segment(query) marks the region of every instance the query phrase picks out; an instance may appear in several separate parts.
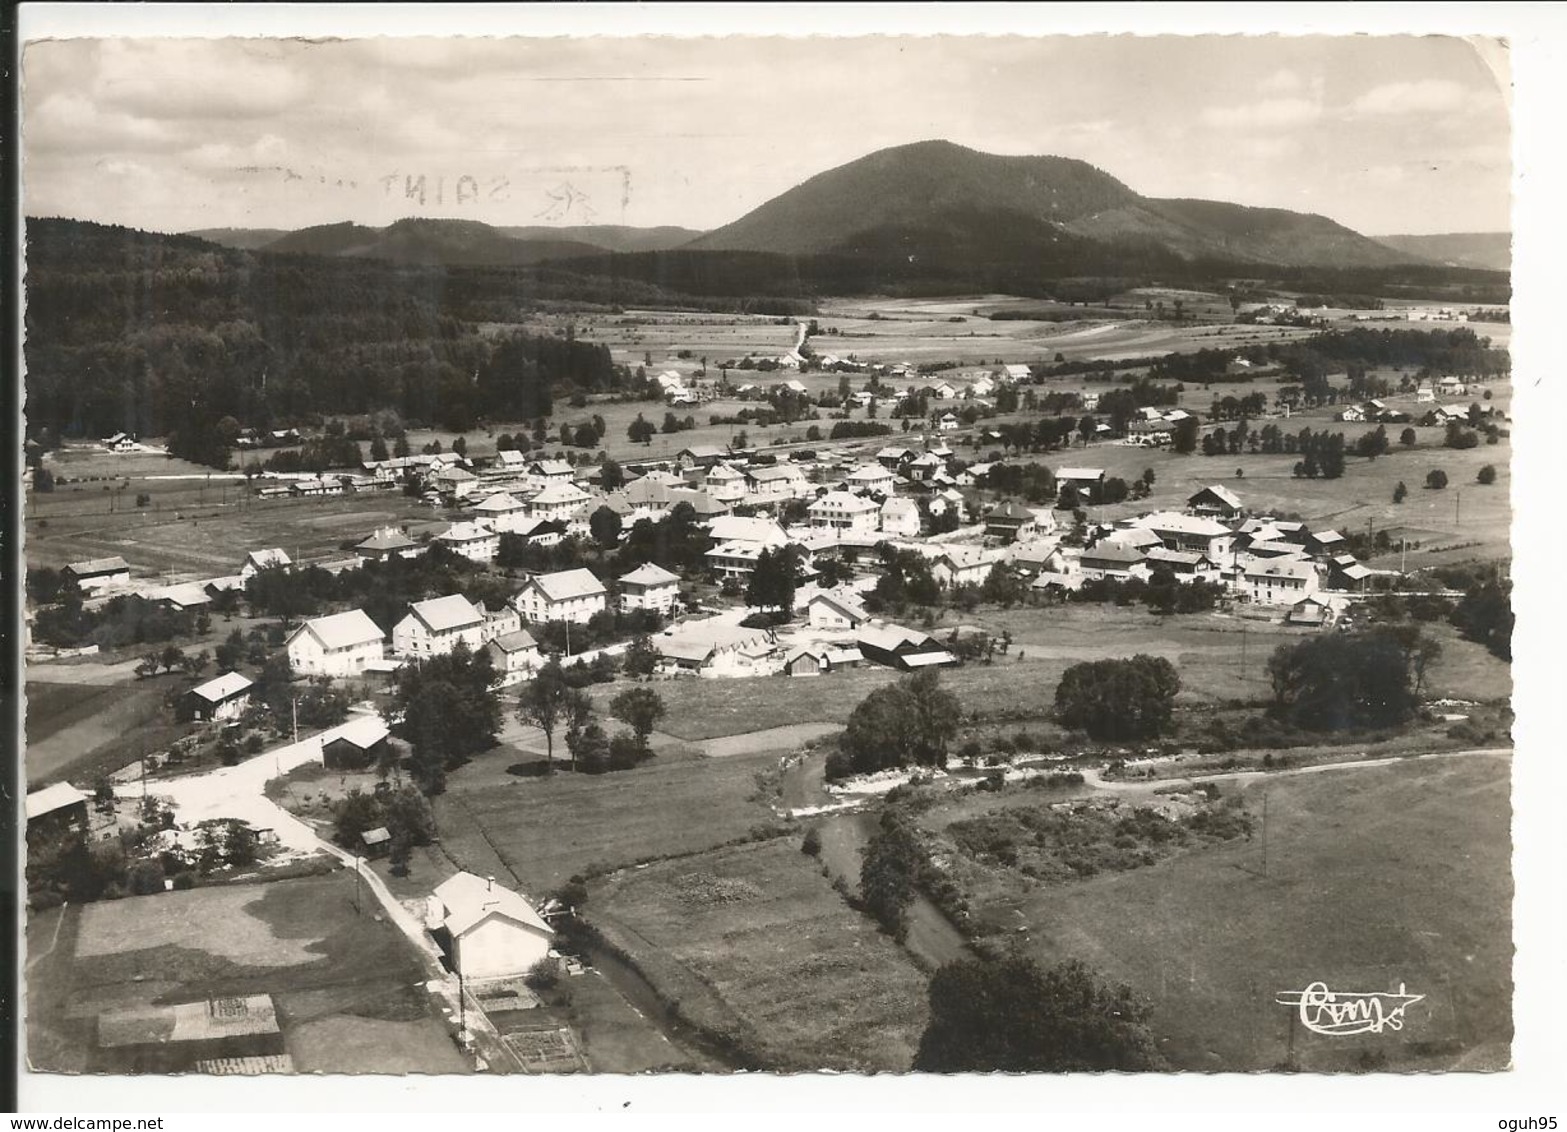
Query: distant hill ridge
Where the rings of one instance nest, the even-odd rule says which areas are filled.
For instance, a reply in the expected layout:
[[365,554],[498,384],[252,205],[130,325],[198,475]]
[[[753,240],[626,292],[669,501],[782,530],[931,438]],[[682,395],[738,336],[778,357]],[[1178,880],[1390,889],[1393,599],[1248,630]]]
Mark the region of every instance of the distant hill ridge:
[[895,249],[915,255],[927,241],[950,256],[967,243],[992,255],[999,246],[1011,246],[1015,256],[1052,258],[1053,245],[1072,244],[1072,238],[1184,260],[1211,259],[1258,265],[1364,267],[1410,262],[1411,257],[1319,215],[1201,200],[1163,200],[1141,196],[1109,174],[1085,162],[1057,156],[1008,156],[989,154],[944,141],[927,141],[881,150],[808,179],[732,223],[692,240],[690,250],[758,251],[789,255],[888,254]]
[[1377,241],[1400,252],[1451,267],[1511,271],[1512,236],[1510,232],[1483,232],[1418,235],[1382,235],[1374,237]]

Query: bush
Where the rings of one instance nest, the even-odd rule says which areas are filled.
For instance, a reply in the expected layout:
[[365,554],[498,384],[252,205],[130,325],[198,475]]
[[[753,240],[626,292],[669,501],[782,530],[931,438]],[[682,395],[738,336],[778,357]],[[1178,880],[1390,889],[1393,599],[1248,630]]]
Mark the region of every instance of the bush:
[[850,776],[853,772],[852,760],[847,753],[836,749],[828,754],[825,761],[825,777],[827,781],[832,782],[840,781]]
[[530,966],[525,976],[525,984],[532,990],[549,990],[557,986],[561,977],[561,965],[555,958],[546,956],[540,959]]
[[801,847],[802,852],[809,856],[816,857],[821,853],[821,835],[815,826],[806,831]]

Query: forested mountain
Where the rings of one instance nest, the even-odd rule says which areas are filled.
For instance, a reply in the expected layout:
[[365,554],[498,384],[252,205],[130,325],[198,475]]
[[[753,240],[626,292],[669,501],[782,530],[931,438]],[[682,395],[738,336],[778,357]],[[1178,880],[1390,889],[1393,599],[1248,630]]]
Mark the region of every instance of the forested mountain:
[[468,429],[478,415],[511,420],[548,415],[554,388],[606,389],[625,379],[605,348],[562,338],[484,339],[475,331],[473,306],[493,315],[504,301],[512,318],[531,301],[599,286],[590,280],[520,272],[497,278],[359,259],[270,255],[223,248],[192,237],[161,235],[68,220],[27,221],[27,427],[95,437],[123,429],[146,437],[172,434],[171,448],[202,462],[220,462],[220,434],[236,426],[264,429],[322,414],[361,414],[391,409],[406,419]]
[[1407,255],[1417,256],[1425,260],[1454,267],[1510,271],[1511,263],[1512,238],[1509,232],[1459,233],[1427,235],[1384,235],[1375,237],[1378,241]]
[[675,226],[638,227],[619,225],[581,225],[560,227],[542,226],[501,227],[496,230],[515,239],[527,241],[564,240],[592,246],[606,251],[623,253],[667,250],[682,246],[703,235],[702,231]]
[[254,250],[265,246],[287,235],[289,230],[270,228],[236,228],[226,227],[190,231],[184,234],[226,247],[244,250]]
[[597,245],[555,235],[544,235],[529,239],[517,238],[489,225],[470,220],[406,218],[380,229],[345,222],[302,229],[287,234],[260,249],[270,252],[359,257],[388,260],[394,263],[457,266],[516,266],[536,264],[547,260],[594,255],[605,250]]
[[[1320,216],[1209,201],[1148,199],[1086,162],[1053,156],[998,156],[938,140],[884,149],[807,180],[742,217],[691,242],[689,249],[769,252],[790,255],[880,255],[895,247],[907,254],[967,268],[1044,260],[1077,270],[1094,244],[1107,261],[1123,262],[1138,253],[1151,263],[1208,260],[1286,267],[1382,267],[1406,261],[1408,257]],[[1087,264],[1093,274],[1109,273]]]

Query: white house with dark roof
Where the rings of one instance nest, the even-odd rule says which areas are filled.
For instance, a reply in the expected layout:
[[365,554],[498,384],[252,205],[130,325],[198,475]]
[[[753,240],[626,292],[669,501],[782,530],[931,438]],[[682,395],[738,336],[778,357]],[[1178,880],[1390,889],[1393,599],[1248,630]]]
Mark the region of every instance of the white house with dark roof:
[[548,957],[555,932],[521,894],[472,873],[460,872],[438,885],[427,902],[426,925],[448,953],[452,968],[468,979],[494,979],[525,975],[534,964]]
[[354,610],[304,621],[288,638],[286,648],[291,666],[296,674],[311,676],[351,677],[363,674],[370,662],[382,660],[385,651],[386,635],[363,610]]
[[277,568],[288,568],[292,566],[292,561],[286,552],[279,548],[271,548],[248,553],[238,575],[247,580],[252,576],[264,569]]
[[460,641],[464,642],[475,652],[484,645],[485,617],[464,595],[454,594],[411,604],[408,613],[394,626],[392,636],[394,654],[401,656],[420,658],[449,654]]
[[525,619],[531,622],[563,621],[583,624],[607,608],[607,590],[603,583],[586,567],[532,576],[512,598],[511,603]]
[[679,598],[679,576],[653,563],[645,563],[618,579],[620,610],[627,612],[634,610],[653,610],[668,617]]

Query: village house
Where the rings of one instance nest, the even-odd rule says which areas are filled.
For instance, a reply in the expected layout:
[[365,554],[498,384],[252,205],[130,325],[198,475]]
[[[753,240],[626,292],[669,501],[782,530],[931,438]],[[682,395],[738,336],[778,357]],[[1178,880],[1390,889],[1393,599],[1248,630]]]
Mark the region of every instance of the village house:
[[824,643],[814,643],[792,649],[784,658],[783,673],[789,676],[814,676],[826,674],[841,669],[861,666],[864,658],[857,647]]
[[705,522],[720,516],[728,515],[733,509],[731,504],[717,499],[708,491],[672,488],[669,494],[671,511],[683,503],[692,507],[697,522]]
[[1162,567],[1169,570],[1178,581],[1189,582],[1200,579],[1215,581],[1221,576],[1219,566],[1200,552],[1171,550],[1159,544],[1147,551],[1146,561],[1150,574]]
[[715,445],[695,445],[680,449],[675,458],[684,466],[707,469],[726,459],[729,454],[725,448]]
[[515,449],[502,449],[496,453],[490,468],[496,475],[521,476],[526,474],[527,459],[524,453]]
[[496,492],[474,506],[473,510],[476,520],[483,523],[496,533],[516,531],[518,523],[526,517],[527,509],[524,503],[507,492]]
[[557,522],[569,527],[576,511],[593,498],[586,492],[568,480],[564,482],[552,482],[543,487],[534,495],[524,501],[525,518]]
[[870,615],[856,597],[846,594],[822,591],[811,596],[805,607],[807,622],[811,628],[838,631],[848,631],[856,629],[870,620]]
[[760,547],[775,548],[787,544],[789,540],[787,533],[774,519],[763,516],[736,516],[726,515],[713,519],[708,526],[710,537],[717,543],[735,542],[756,544]]
[[400,656],[421,658],[449,654],[460,640],[475,652],[484,644],[484,616],[465,596],[454,594],[411,604],[408,613],[394,626],[392,636],[394,653]]
[[948,589],[970,585],[982,585],[992,569],[1002,558],[997,551],[974,547],[942,546],[930,558],[931,575],[938,584]]
[[118,432],[111,436],[102,440],[103,447],[112,453],[123,454],[138,451],[140,446],[132,437],[122,432]]
[[1187,509],[1197,515],[1225,521],[1233,521],[1239,518],[1244,510],[1242,502],[1236,494],[1222,485],[1211,485],[1201,489],[1187,499]]
[[586,567],[538,575],[529,578],[511,600],[513,605],[526,620],[537,623],[556,621],[584,623],[607,608],[607,590],[603,583]]
[[652,610],[666,616],[671,615],[679,598],[679,576],[654,563],[647,563],[618,578],[619,597],[618,604],[621,611]]
[[951,512],[956,513],[961,520],[965,507],[965,499],[962,493],[954,488],[945,488],[932,496],[928,504],[929,513],[934,517],[939,517]]
[[692,674],[709,678],[731,678],[770,675],[778,670],[779,664],[775,639],[770,631],[723,623],[715,618],[697,622],[688,622],[653,638],[654,647],[660,655],[659,670],[669,674]]
[[829,491],[808,506],[809,525],[813,528],[826,529],[855,533],[873,532],[877,530],[881,509],[875,500],[845,491]]
[[1025,364],[1004,364],[994,376],[1015,383],[1026,383],[1032,381],[1032,372],[1029,366]]
[[913,500],[895,496],[887,499],[882,505],[879,512],[879,523],[881,531],[895,537],[914,538],[920,535],[922,526],[919,508]]
[[893,491],[896,480],[893,472],[881,464],[867,463],[856,466],[843,478],[847,489],[854,492],[863,492],[883,496],[890,495]]
[[1254,602],[1261,604],[1292,605],[1316,593],[1319,587],[1319,576],[1316,566],[1309,561],[1282,558],[1270,561],[1255,561],[1245,567],[1242,573],[1241,586],[1243,592]]
[[543,657],[537,642],[529,632],[520,629],[493,637],[486,645],[494,670],[500,676],[502,685],[518,683],[529,673],[533,672],[543,664]]
[[368,538],[359,543],[355,548],[355,552],[362,560],[384,562],[396,558],[413,558],[423,553],[423,548],[396,527],[384,527],[378,529]]
[[62,573],[73,581],[83,594],[92,595],[117,587],[129,585],[131,578],[130,567],[122,557],[114,556],[70,563],[63,568]]
[[991,510],[985,517],[985,532],[987,537],[995,538],[1004,543],[1012,543],[1032,538],[1037,532],[1037,522],[1035,513],[1008,499]]
[[746,484],[751,502],[764,505],[772,502],[808,497],[811,493],[811,486],[802,469],[794,464],[781,464],[776,466],[751,468],[745,472]]
[[321,752],[323,767],[332,770],[362,770],[378,765],[391,747],[390,731],[384,719],[378,713],[355,716],[322,736]]
[[1285,619],[1286,624],[1312,628],[1321,628],[1331,620],[1331,609],[1326,603],[1314,597],[1308,596],[1292,605]]
[[431,480],[434,486],[443,496],[459,501],[466,498],[479,488],[478,477],[466,469],[459,466],[451,466],[434,473]]
[[88,806],[89,796],[68,783],[62,781],[26,795],[24,805],[28,836],[57,836],[73,831],[86,835],[88,831]]
[[285,551],[277,548],[248,552],[239,572],[239,577],[246,580],[265,569],[278,568],[288,568],[292,566],[292,561]]
[[937,422],[937,427],[939,431],[948,432],[957,430],[960,426],[961,421],[953,414],[949,412],[942,415]]
[[570,485],[573,480],[573,470],[572,465],[561,460],[531,460],[524,469],[528,485],[537,492],[553,485]]
[[482,600],[476,607],[484,619],[483,639],[488,642],[500,636],[521,630],[521,615],[508,603],[502,603],[492,610]]
[[1224,564],[1230,556],[1234,541],[1234,533],[1218,520],[1198,515],[1190,515],[1179,512],[1166,511],[1148,514],[1132,520],[1133,527],[1154,532],[1168,549],[1199,552],[1217,564]]
[[1058,488],[1070,485],[1090,498],[1097,498],[1103,486],[1106,475],[1104,469],[1085,467],[1064,467],[1056,471],[1055,477]]
[[931,636],[921,631],[889,623],[874,623],[862,626],[857,633],[856,646],[866,661],[905,671],[936,665],[956,664],[957,658]]
[[567,522],[537,518],[522,518],[514,522],[514,528],[510,533],[514,534],[530,545],[545,547],[556,545],[563,540],[567,532]]
[[238,672],[229,671],[190,689],[179,699],[177,717],[182,721],[200,721],[205,722],[237,719],[250,707],[253,681]]
[[429,898],[426,925],[447,954],[452,968],[468,979],[496,979],[509,976],[520,977],[550,953],[554,932],[523,896],[495,883],[494,878],[484,878],[462,871],[440,884]]
[[477,520],[455,523],[435,537],[434,541],[457,554],[479,563],[488,563],[494,559],[499,549],[499,534],[485,524]]
[[1079,558],[1078,571],[1086,580],[1107,579],[1124,580],[1134,577],[1146,579],[1150,572],[1147,562],[1147,553],[1142,549],[1111,539],[1104,539],[1092,547],[1084,549]]
[[301,624],[288,638],[286,648],[291,667],[297,675],[343,678],[362,675],[371,661],[379,661],[384,657],[386,634],[361,610],[355,610],[312,619]]
[[728,464],[720,462],[712,466],[707,470],[702,482],[705,489],[715,500],[732,505],[745,499],[747,494],[747,479],[744,473]]
[[907,448],[895,446],[889,446],[883,448],[876,453],[876,461],[889,471],[897,472],[907,463],[916,458],[916,453]]

